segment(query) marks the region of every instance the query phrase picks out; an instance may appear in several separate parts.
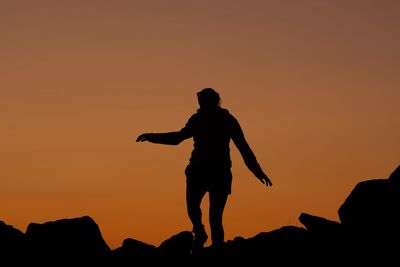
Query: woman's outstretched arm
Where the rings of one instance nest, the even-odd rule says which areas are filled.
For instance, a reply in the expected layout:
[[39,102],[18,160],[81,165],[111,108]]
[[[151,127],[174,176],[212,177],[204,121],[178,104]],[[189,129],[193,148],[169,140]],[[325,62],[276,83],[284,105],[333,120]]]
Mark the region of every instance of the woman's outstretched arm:
[[183,141],[184,140],[190,137],[190,136],[185,135],[184,132],[180,131],[178,132],[158,133],[146,133],[142,134],[137,137],[136,142],[142,142],[147,141],[153,143],[171,145],[177,145]]

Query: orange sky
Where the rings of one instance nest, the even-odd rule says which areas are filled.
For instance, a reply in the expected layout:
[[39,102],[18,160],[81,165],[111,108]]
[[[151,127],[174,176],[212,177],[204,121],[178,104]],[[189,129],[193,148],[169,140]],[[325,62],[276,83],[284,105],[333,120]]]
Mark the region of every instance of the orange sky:
[[176,147],[133,142],[141,132],[179,130],[197,108],[195,93],[205,87],[213,87],[221,94],[223,106],[231,111],[241,123],[247,138],[261,164],[274,183],[273,188],[265,188],[246,168],[236,149],[232,147],[234,184],[224,217],[226,240],[237,236],[250,237],[261,231],[268,231],[288,224],[299,225],[298,216],[303,211],[338,221],[337,209],[357,182],[364,179],[387,177],[399,163],[400,111],[400,1],[193,1],[104,1],[5,0],[0,4],[0,149],[0,219],[24,231],[29,223],[89,215],[98,223],[107,242],[113,248],[120,246],[124,238],[131,237],[156,245],[177,232],[191,229],[184,202],[185,178],[183,172],[191,152],[192,141],[188,140]]

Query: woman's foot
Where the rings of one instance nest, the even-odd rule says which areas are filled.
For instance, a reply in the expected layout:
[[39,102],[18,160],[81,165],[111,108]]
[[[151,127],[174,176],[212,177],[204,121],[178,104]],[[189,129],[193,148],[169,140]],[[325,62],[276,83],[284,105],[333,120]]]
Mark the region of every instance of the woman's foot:
[[205,244],[208,238],[208,236],[205,230],[204,226],[202,226],[193,229],[194,235],[193,248],[193,252],[196,252],[204,248],[204,244]]

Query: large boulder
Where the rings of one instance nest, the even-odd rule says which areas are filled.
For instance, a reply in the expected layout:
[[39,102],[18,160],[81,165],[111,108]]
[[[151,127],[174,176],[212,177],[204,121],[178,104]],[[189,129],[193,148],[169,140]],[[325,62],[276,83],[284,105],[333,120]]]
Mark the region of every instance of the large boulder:
[[0,221],[0,250],[9,249],[14,248],[12,247],[17,247],[20,245],[24,238],[24,234],[19,230],[10,225],[8,225],[2,221]]
[[48,266],[91,266],[101,262],[104,257],[110,252],[110,249],[104,240],[96,223],[88,215],[80,218],[66,219],[59,220],[42,224],[32,223],[27,227],[26,236],[35,255],[33,260],[38,264]]
[[358,183],[344,202],[340,207],[338,212],[341,221],[343,225],[358,232],[376,233],[378,235],[390,235],[386,237],[400,234],[400,166],[398,166],[388,179],[379,179],[369,180]]
[[358,183],[344,202],[340,207],[338,212],[341,221],[348,235],[348,242],[353,246],[353,259],[357,262],[357,266],[400,266],[400,260],[398,256],[398,248],[397,244],[400,238],[400,166],[398,166],[394,172],[386,179],[377,179],[369,180]]
[[19,230],[10,225],[8,225],[2,221],[0,221],[0,266],[17,266],[23,264],[23,260],[25,255],[26,249],[25,235]]

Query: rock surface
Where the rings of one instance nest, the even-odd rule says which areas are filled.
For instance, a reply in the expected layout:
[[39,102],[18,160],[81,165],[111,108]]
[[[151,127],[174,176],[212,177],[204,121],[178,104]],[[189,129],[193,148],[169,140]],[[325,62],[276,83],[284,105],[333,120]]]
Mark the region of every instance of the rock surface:
[[63,219],[42,224],[30,223],[25,234],[29,242],[29,245],[33,251],[34,261],[41,265],[74,266],[83,266],[99,262],[110,252],[110,249],[104,240],[102,236],[99,228],[92,218],[86,216],[79,218],[67,219]]

